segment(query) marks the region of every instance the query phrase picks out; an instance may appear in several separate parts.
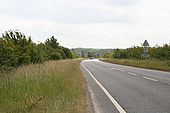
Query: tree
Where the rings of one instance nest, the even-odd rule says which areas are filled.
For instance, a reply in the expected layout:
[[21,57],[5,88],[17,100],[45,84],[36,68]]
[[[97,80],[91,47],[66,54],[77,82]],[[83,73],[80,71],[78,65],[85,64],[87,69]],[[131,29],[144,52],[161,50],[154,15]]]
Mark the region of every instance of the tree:
[[[1,38],[0,39],[0,71],[5,70],[9,70],[12,68],[10,67],[15,67],[16,66],[18,62],[16,53],[15,52],[14,48],[11,47],[13,47],[12,43],[7,42]],[[10,45],[12,46],[7,46]]]
[[16,30],[15,31],[11,30],[8,31],[7,31],[3,34],[2,35],[2,41],[3,39],[6,43],[6,48],[12,48],[15,54],[15,57],[17,57],[17,64],[15,64],[19,66],[20,65],[32,63],[31,62],[30,50],[34,48],[31,47],[33,47],[32,45],[34,44],[31,39],[31,37],[28,37],[28,38],[22,33]]
[[111,57],[111,53],[107,53],[103,55],[103,58],[110,58]]
[[78,58],[78,57],[74,49],[71,50],[72,58]]
[[38,50],[37,51],[37,46],[36,44],[32,42],[31,37],[27,37],[22,33],[16,30],[15,31],[11,30],[9,30],[4,33],[0,39],[0,47],[1,45],[0,54],[0,59],[1,59],[0,63],[1,67],[14,67],[27,64],[33,63],[42,62],[42,58]]
[[59,46],[59,44],[53,35],[51,38],[46,40],[45,43],[43,43],[37,44],[32,41],[31,37],[28,37],[26,36],[22,33],[17,30],[9,30],[2,34],[2,35],[0,38],[0,70],[8,70],[18,66],[25,65],[32,63],[41,63],[48,60],[57,60],[69,58],[73,58],[71,51],[67,48],[62,46]]
[[54,52],[50,54],[50,60],[58,60],[62,59],[62,58],[61,54],[57,52]]
[[90,50],[87,54],[87,55],[90,59],[90,57],[95,57],[94,53],[95,55],[95,52],[91,51]]
[[55,49],[59,48],[59,42],[58,44],[57,39],[53,38],[55,37],[53,35],[51,38],[46,40],[45,44],[50,46]]
[[61,46],[61,49],[64,53],[67,59],[68,58],[73,58],[72,54],[70,50],[68,48],[64,47]]

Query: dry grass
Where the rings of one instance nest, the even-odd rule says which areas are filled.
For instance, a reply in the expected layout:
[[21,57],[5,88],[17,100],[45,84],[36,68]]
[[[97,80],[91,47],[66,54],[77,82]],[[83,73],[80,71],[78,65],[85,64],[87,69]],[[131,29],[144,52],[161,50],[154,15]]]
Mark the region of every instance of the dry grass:
[[99,59],[106,62],[108,62],[118,64],[131,66],[143,68],[152,69],[167,71],[170,71],[170,62],[169,60],[165,60],[151,59],[142,60],[132,59],[118,59],[108,58],[106,59]]
[[54,61],[46,62],[43,64],[30,65],[21,67],[9,73],[4,76],[0,76],[0,113],[85,113],[85,100],[86,102],[85,94],[86,96],[84,80],[79,66],[80,60],[64,60],[62,61]]

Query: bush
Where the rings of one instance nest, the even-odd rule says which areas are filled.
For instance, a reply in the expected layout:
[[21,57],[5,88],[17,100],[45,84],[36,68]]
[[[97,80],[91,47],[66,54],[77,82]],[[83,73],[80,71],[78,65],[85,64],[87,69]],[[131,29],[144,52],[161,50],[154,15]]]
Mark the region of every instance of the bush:
[[41,63],[47,60],[57,60],[69,58],[72,58],[72,55],[70,50],[69,49],[59,45],[59,44],[53,35],[51,38],[47,39],[45,43],[35,44],[31,39],[31,37],[27,37],[22,33],[16,30],[15,31],[11,30],[10,31],[6,31],[0,38],[0,70],[8,70],[12,68],[13,67],[24,65],[32,63]]
[[50,56],[50,60],[58,60],[62,59],[62,57],[60,53],[56,52],[52,53]]
[[103,55],[103,58],[110,58],[111,57],[111,53],[107,53]]
[[8,70],[12,68],[10,67],[14,67],[18,64],[17,57],[17,56],[15,52],[14,48],[11,47],[7,45],[6,41],[4,41],[1,37],[0,42],[0,70]]
[[[124,49],[116,49],[113,53],[112,58],[125,59],[127,58],[132,59],[139,59],[143,58],[141,57],[143,53],[143,47],[137,47],[139,46],[135,47],[135,46],[130,48]],[[170,60],[170,45],[166,44],[161,47],[160,46],[156,47],[150,47],[149,50],[149,54],[150,58],[155,58],[165,60]]]

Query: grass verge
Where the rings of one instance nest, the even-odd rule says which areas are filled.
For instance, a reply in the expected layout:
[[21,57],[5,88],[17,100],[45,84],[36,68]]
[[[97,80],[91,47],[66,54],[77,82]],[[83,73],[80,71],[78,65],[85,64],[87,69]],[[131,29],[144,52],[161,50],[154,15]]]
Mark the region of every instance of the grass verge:
[[170,60],[164,60],[148,59],[144,60],[130,59],[119,59],[107,58],[103,58],[99,60],[104,61],[106,62],[118,64],[131,66],[143,68],[150,69],[152,69],[166,71],[170,71]]
[[86,103],[86,98],[85,83],[79,66],[80,62],[80,60],[65,60],[61,61],[54,61],[46,62],[43,64],[39,64],[24,66],[12,71],[5,75],[1,75],[0,78],[0,113],[84,113],[86,112],[85,101]]

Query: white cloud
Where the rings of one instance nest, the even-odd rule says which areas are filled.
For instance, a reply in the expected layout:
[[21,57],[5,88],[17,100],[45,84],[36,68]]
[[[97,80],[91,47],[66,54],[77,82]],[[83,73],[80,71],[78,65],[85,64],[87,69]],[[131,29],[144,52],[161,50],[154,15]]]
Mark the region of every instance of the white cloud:
[[122,48],[129,47],[135,45],[140,45],[146,38],[152,47],[156,44],[160,45],[170,42],[170,22],[169,24],[170,16],[170,1],[166,0],[70,0],[32,0],[28,0],[27,2],[20,0],[15,0],[11,1],[5,0],[0,0],[0,32],[10,29],[18,29],[28,35],[31,35],[35,42],[41,41],[45,41],[46,38],[55,35],[60,42],[64,45],[68,47],[80,47],[111,48],[115,48],[119,47]]

